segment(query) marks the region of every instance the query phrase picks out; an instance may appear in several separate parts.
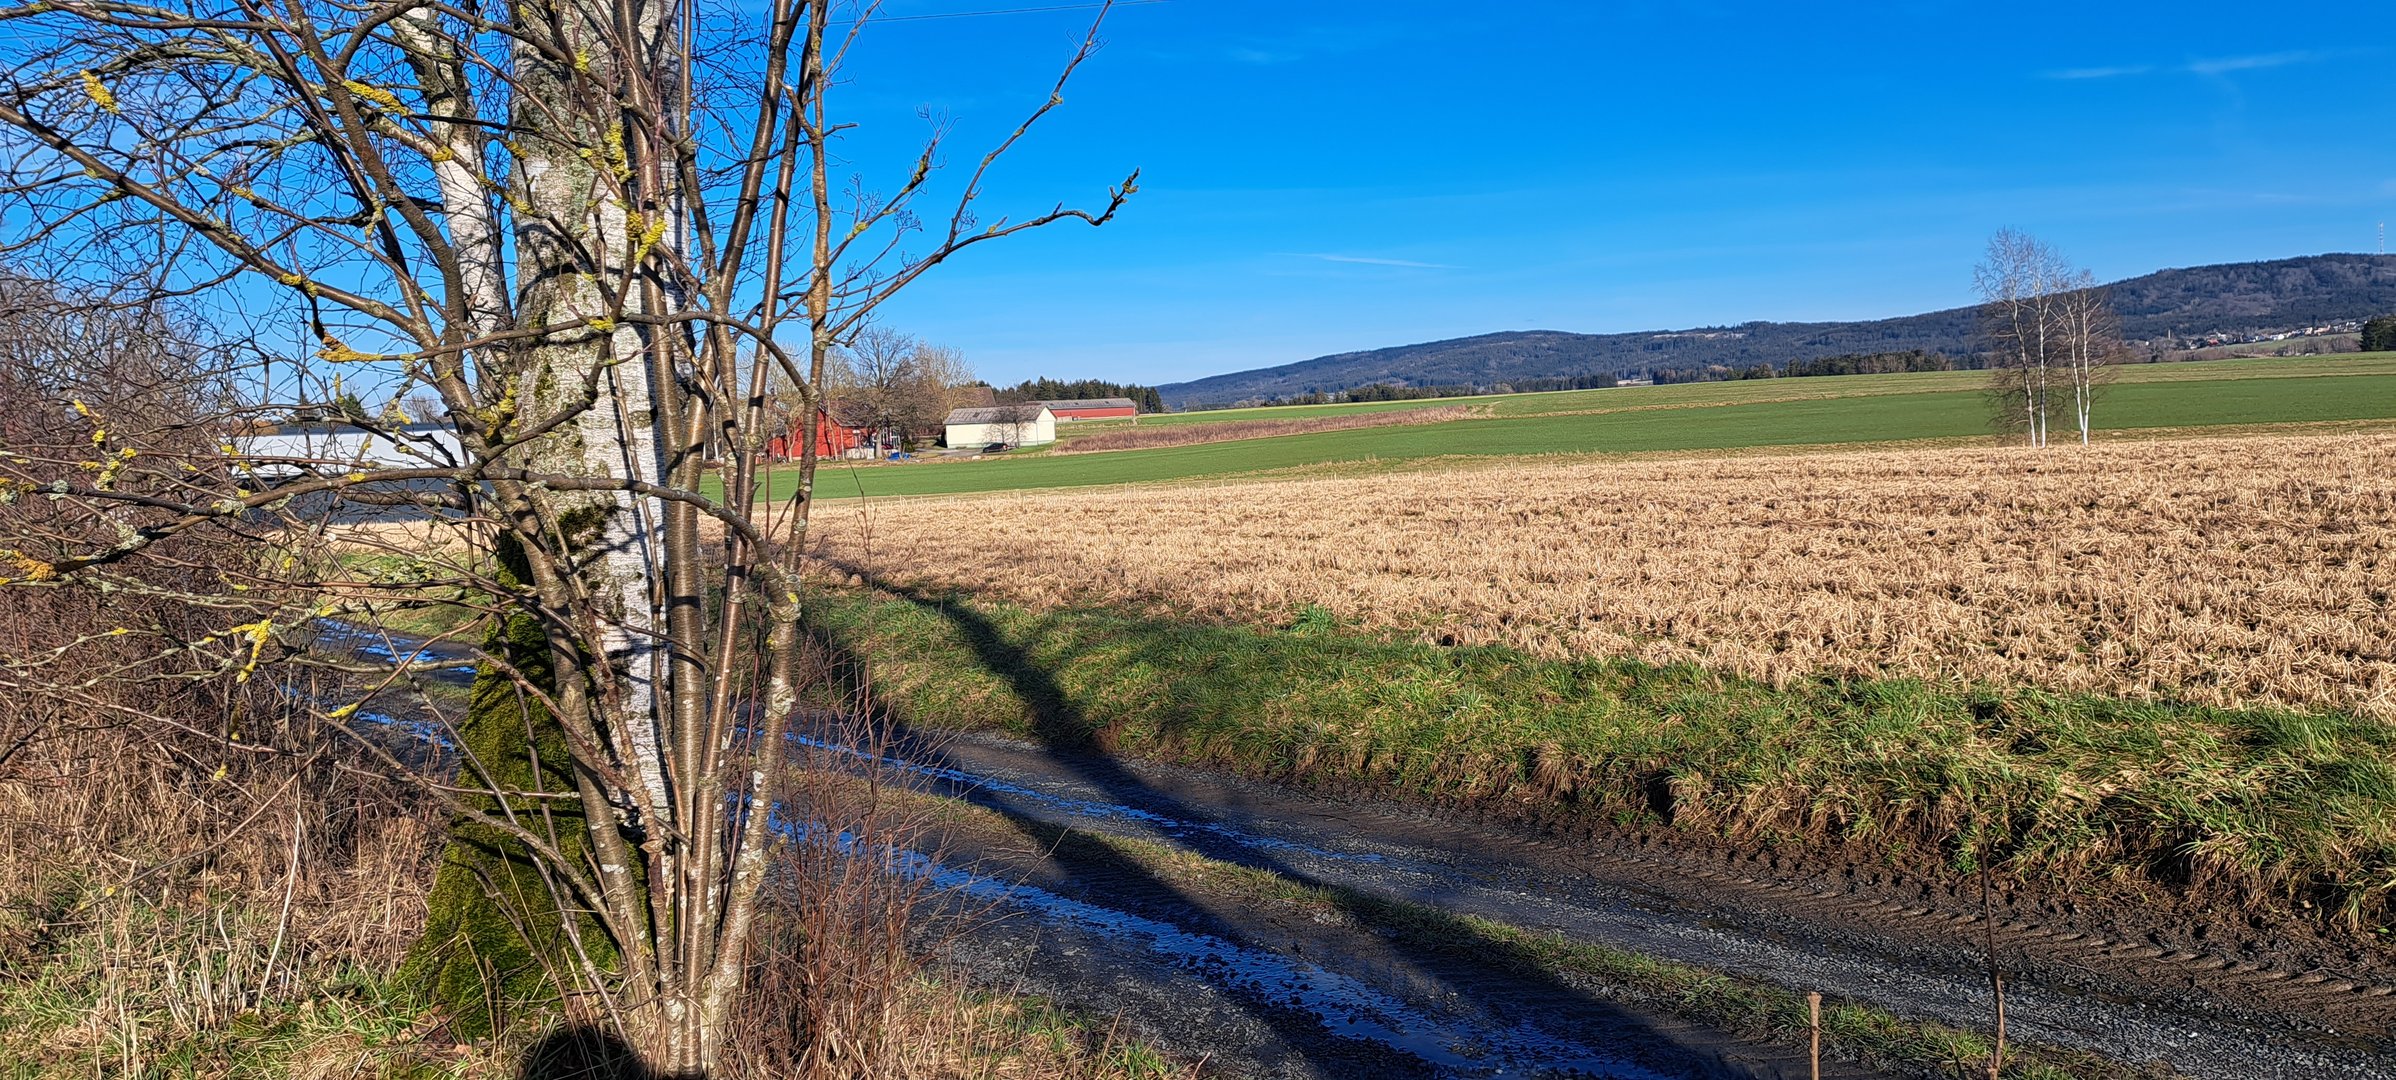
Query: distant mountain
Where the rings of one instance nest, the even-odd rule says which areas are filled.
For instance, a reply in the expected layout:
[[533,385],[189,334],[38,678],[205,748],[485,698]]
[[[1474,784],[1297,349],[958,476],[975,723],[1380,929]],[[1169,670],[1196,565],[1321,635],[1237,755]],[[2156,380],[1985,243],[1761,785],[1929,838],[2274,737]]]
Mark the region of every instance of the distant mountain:
[[[1157,388],[1168,404],[1177,407],[1336,391],[1387,381],[1418,386],[1471,384],[1482,386],[1533,378],[1611,373],[1634,378],[1662,369],[1737,368],[1847,354],[1927,350],[1963,357],[1974,351],[1974,308],[1955,309],[1873,321],[1801,323],[1753,322],[1735,326],[1611,334],[1581,334],[1548,330],[1516,331],[1326,356],[1285,365],[1219,375]],[[2326,326],[2396,311],[2396,256],[2328,254],[2291,259],[2164,270],[2109,285],[2126,338],[2177,345]]]

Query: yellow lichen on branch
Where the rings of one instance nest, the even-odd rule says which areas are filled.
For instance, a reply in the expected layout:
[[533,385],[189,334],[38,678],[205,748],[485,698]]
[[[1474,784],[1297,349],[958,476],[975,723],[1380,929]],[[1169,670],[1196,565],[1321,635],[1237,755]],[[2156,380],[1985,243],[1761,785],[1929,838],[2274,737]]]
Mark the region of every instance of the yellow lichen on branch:
[[89,100],[102,110],[113,115],[119,113],[119,107],[116,97],[109,87],[93,72],[87,70],[80,73],[83,88]]
[[335,339],[327,338],[325,347],[315,353],[318,358],[334,363],[368,362],[389,359],[385,355],[360,352]]
[[389,112],[402,112],[405,108],[396,95],[385,89],[355,80],[345,80],[341,85],[353,95],[365,100]]

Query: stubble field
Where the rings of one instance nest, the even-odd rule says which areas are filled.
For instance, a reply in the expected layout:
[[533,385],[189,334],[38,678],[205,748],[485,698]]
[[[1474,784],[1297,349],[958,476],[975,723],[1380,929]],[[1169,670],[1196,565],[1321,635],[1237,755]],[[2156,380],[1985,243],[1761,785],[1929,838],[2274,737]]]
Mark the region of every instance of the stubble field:
[[1204,487],[1155,487],[821,505],[816,522],[826,553],[890,581],[972,590],[1039,608],[1131,603],[1236,620],[1287,620],[1312,605],[1355,625],[1449,644],[1507,644],[1543,656],[1626,656],[1661,664],[1688,661],[1778,683],[1826,674],[1902,676],[2236,706],[2284,707],[2396,718],[2396,431],[2327,435],[2169,439],[2032,450],[1990,447],[1506,464]]

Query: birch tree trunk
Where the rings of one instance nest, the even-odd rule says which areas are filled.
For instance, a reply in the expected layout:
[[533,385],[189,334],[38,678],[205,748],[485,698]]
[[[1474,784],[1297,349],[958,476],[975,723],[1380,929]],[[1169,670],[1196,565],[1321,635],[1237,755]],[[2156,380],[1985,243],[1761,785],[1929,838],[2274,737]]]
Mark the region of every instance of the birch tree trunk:
[[[427,510],[468,555],[386,593],[431,605],[488,597],[475,700],[500,703],[508,737],[481,745],[441,718],[455,773],[384,753],[381,764],[440,803],[558,919],[533,950],[623,1032],[653,1075],[700,1076],[718,1063],[769,861],[775,726],[797,710],[801,572],[824,364],[895,293],[967,247],[1067,219],[1103,225],[1136,189],[1135,171],[1094,212],[1057,206],[1020,219],[975,216],[992,165],[1062,100],[1063,84],[1097,46],[1095,19],[1047,97],[978,159],[941,215],[917,213],[941,165],[945,129],[926,140],[902,184],[884,189],[842,171],[827,93],[864,20],[827,44],[828,9],[817,0],[765,0],[763,33],[724,27],[711,42],[731,55],[706,123],[693,124],[688,61],[695,22],[687,0],[525,0],[504,6],[307,4],[302,0],[0,0],[21,63],[0,85],[0,238],[128,293],[123,265],[174,251],[154,295],[238,287],[237,304],[275,290],[322,346],[294,382],[358,371],[432,391],[452,428],[438,461],[281,460],[296,478],[261,492],[255,458],[229,434],[217,458],[183,461],[176,490],[134,497],[101,483],[46,491],[122,524],[111,544],[43,563],[43,573],[69,585],[187,530],[228,522],[306,539],[326,527],[291,507],[432,481],[441,493],[386,496]],[[800,395],[798,491],[779,506],[759,500],[760,457],[791,433],[766,405],[773,373]],[[319,599],[353,585],[329,574],[286,584],[306,605],[206,639],[248,642],[320,619]],[[308,403],[262,397],[223,430],[248,431]],[[319,736],[348,738],[365,699],[322,707]]]

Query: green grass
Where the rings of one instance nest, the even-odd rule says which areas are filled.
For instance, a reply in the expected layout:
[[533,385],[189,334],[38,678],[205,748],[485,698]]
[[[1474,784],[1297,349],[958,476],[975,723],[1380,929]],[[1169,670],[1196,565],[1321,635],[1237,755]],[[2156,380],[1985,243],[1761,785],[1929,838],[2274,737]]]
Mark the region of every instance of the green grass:
[[1778,688],[1684,665],[1660,668],[1625,660],[1544,660],[1499,647],[1453,648],[1368,637],[1307,620],[1285,629],[1209,624],[1116,609],[1037,612],[998,602],[831,591],[812,598],[811,619],[834,643],[869,660],[876,693],[904,718],[935,727],[1002,730],[1056,745],[1087,744],[1284,779],[1337,779],[1420,800],[1558,803],[1625,824],[1652,822],[1749,843],[1830,840],[1902,864],[1969,872],[1982,860],[2099,889],[2187,889],[2229,905],[2324,904],[2356,927],[2386,924],[2396,892],[2396,727],[2351,716],[2245,711],[1901,680],[1819,680]]
[[[1469,399],[1492,407],[1492,418],[1084,455],[1039,456],[905,465],[826,465],[819,476],[818,494],[826,498],[917,495],[1188,480],[1357,462],[1400,463],[1448,457],[1689,451],[1972,438],[1991,432],[1982,372],[1944,372],[1619,388]],[[2101,432],[2396,419],[2396,353],[2295,360],[2238,360],[2126,367],[2101,402],[2094,423]],[[1290,407],[1144,418],[1143,425],[1397,409],[1452,401]],[[794,476],[783,474],[771,493],[785,497]]]

